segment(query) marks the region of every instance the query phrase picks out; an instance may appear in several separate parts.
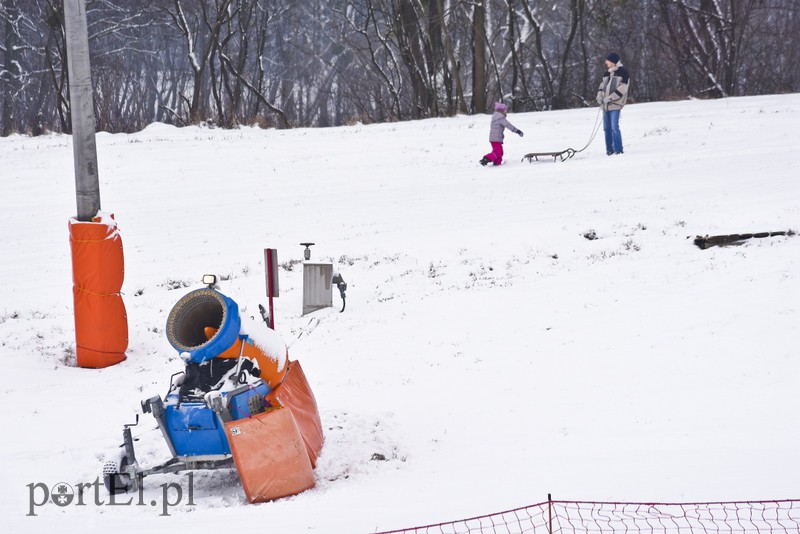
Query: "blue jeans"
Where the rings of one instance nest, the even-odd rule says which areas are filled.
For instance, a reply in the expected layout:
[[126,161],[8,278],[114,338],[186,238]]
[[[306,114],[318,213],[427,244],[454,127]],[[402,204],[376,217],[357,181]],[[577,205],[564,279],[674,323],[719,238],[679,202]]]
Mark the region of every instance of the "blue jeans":
[[621,132],[619,128],[619,124],[620,110],[609,110],[604,112],[603,116],[605,137],[606,149],[607,153],[622,153],[623,151]]

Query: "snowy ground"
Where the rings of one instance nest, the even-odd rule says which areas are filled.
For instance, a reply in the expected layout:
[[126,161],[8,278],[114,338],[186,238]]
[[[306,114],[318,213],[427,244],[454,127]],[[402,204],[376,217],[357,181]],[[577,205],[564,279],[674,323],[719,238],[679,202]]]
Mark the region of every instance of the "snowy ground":
[[[800,95],[629,105],[621,115],[626,154],[606,158],[601,137],[569,162],[520,163],[525,152],[584,146],[597,114],[593,109],[509,115],[526,137],[506,137],[507,165],[483,169],[476,162],[488,148],[488,115],[317,130],[223,130],[155,125],[135,135],[97,135],[103,210],[115,213],[125,245],[126,277],[123,289],[131,329],[127,361],[105,370],[75,369],[68,220],[76,211],[70,136],[0,138],[0,356],[5,370],[0,399],[5,428],[0,443],[0,518],[16,532],[108,532],[215,531],[236,528],[274,532],[364,533],[476,516],[554,498],[627,501],[704,501],[797,498],[800,475],[800,320],[800,237],[751,240],[739,246],[701,250],[691,244],[696,235],[800,229],[800,165],[797,154]],[[39,506],[30,517],[30,484],[92,483],[146,396],[165,393],[170,375],[183,366],[163,334],[167,315],[176,301],[211,271],[228,278],[220,288],[253,315],[264,298],[263,248],[279,249],[282,294],[276,302],[277,326],[306,371],[320,406],[326,441],[316,472],[318,487],[293,498],[248,506],[235,472],[198,473],[193,480],[193,505],[182,502],[161,516],[162,484],[187,484],[186,474],[147,478],[143,506]],[[301,241],[315,241],[314,260],[334,262],[349,285],[346,312],[318,311],[319,326],[303,335],[310,318],[301,316]],[[153,465],[169,456],[151,417],[144,416],[137,430],[141,463]]]

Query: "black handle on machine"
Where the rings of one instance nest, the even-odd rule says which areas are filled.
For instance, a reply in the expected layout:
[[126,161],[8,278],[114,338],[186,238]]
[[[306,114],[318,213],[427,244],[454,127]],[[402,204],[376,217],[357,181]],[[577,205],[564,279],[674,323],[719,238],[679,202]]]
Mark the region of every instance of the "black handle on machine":
[[333,276],[332,283],[336,284],[341,296],[343,304],[342,308],[340,311],[340,313],[344,311],[346,306],[346,297],[345,292],[347,288],[347,285],[340,273],[337,273]]
[[266,324],[268,328],[273,329],[271,318],[266,310],[263,305],[259,304],[258,307],[260,313],[263,320]]

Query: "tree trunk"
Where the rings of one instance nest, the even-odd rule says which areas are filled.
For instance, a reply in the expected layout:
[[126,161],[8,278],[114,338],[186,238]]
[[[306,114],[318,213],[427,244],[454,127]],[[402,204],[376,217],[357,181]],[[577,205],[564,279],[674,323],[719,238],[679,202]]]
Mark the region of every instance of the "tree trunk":
[[486,43],[485,20],[485,0],[477,0],[474,2],[473,15],[472,35],[473,69],[472,91],[471,114],[486,112]]
[[5,55],[4,62],[5,68],[0,67],[0,84],[2,84],[3,101],[2,112],[2,129],[0,136],[5,137],[17,132],[18,128],[16,117],[17,112],[15,102],[17,82],[19,78],[19,64],[17,51],[19,38],[18,31],[16,27],[18,12],[13,0],[4,0],[2,7],[5,12]]
[[437,0],[441,31],[443,36],[445,50],[449,67],[450,78],[455,85],[455,113],[466,113],[467,109],[464,98],[462,83],[458,65],[455,59],[451,37],[445,22],[443,0]]

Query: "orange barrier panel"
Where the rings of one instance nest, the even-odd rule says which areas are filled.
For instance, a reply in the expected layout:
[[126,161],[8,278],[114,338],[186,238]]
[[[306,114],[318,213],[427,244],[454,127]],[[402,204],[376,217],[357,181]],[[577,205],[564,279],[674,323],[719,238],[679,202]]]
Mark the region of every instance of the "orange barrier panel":
[[273,405],[278,405],[290,408],[296,420],[310,459],[312,466],[316,467],[316,460],[322,448],[324,438],[316,400],[298,360],[292,361],[281,385],[270,393],[267,397],[268,402]]
[[[271,389],[275,389],[283,380],[288,368],[287,364],[288,356],[286,351],[284,350],[283,354],[269,354],[260,347],[252,342],[244,342],[240,339],[237,339],[232,346],[215,357],[222,358],[239,358],[240,353],[245,357],[256,361],[256,363],[261,372],[261,377],[269,384]],[[204,327],[204,333],[207,339],[211,339],[218,330],[212,327]],[[242,352],[242,343],[244,343],[244,348]]]
[[69,226],[72,261],[77,363],[79,367],[96,368],[108,367],[124,360],[128,342],[127,314],[120,292],[124,276],[124,261],[122,243],[113,216],[102,215],[94,218],[92,222],[82,222],[71,218]]
[[231,450],[248,502],[253,503],[267,501],[299,493],[315,486],[315,479],[300,432],[290,409],[276,408],[249,418],[225,423],[225,429]]

